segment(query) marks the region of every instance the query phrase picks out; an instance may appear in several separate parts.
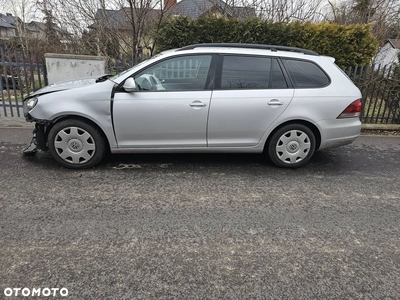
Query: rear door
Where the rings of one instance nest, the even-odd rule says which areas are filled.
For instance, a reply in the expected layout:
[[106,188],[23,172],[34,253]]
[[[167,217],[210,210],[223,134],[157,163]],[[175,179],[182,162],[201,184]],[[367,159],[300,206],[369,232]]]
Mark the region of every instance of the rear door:
[[283,113],[293,98],[294,91],[287,83],[279,61],[274,57],[258,56],[225,55],[220,57],[219,67],[216,76],[215,88],[212,97],[209,115],[207,136],[208,136],[208,147],[252,147],[259,143],[263,134],[276,118]]

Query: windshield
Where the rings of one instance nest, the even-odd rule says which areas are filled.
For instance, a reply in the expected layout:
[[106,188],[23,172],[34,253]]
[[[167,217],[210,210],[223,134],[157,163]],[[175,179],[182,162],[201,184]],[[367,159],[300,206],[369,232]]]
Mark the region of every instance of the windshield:
[[129,72],[134,68],[138,67],[148,62],[153,60],[158,57],[162,55],[162,53],[160,53],[156,55],[135,65],[132,67],[117,74],[109,78],[108,79],[112,81],[115,81],[115,79]]

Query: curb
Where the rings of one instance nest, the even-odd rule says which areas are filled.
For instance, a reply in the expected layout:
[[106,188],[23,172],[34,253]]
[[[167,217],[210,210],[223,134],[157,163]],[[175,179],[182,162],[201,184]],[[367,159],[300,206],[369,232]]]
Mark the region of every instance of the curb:
[[400,131],[400,124],[362,124],[362,129],[363,131],[372,130],[377,130],[394,131]]

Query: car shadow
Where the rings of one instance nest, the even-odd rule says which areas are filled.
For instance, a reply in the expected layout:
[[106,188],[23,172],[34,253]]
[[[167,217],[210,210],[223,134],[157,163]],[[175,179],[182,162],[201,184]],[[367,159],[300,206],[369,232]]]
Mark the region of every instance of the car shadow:
[[190,154],[186,153],[172,154],[161,153],[159,154],[110,154],[104,159],[104,162],[116,164],[121,163],[162,164],[172,163],[178,165],[184,165],[191,164],[202,165],[207,164],[218,165],[245,164],[264,163],[265,161],[264,157],[259,154],[200,154],[196,153]]
[[[133,169],[137,170],[174,169],[178,170],[187,169],[219,169],[249,171],[255,171],[253,170],[280,172],[285,171],[300,173],[314,171],[334,172],[353,169],[348,163],[352,161],[347,155],[342,153],[343,149],[341,150],[333,149],[329,150],[317,151],[309,162],[305,166],[298,168],[277,168],[265,155],[259,154],[236,154],[226,153],[212,154],[184,153],[168,154],[164,153],[158,154],[108,154],[104,158],[94,169],[100,170],[115,169],[113,170]],[[81,172],[85,170],[76,170],[64,168],[57,163],[48,152],[40,151],[32,156],[21,155],[24,162],[30,165],[44,169],[58,170],[58,169]]]

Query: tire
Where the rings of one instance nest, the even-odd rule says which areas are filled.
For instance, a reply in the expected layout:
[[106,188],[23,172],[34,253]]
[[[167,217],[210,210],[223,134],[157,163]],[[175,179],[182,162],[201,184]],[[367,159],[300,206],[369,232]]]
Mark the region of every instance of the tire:
[[274,133],[269,141],[268,148],[268,154],[270,159],[276,166],[286,168],[296,168],[305,165],[310,159],[314,153],[316,145],[315,135],[309,127],[301,124],[288,124],[279,129]]
[[72,169],[82,169],[94,167],[96,165],[102,160],[106,152],[106,144],[102,135],[98,129],[91,125],[81,120],[73,119],[66,119],[55,124],[51,129],[48,136],[48,143],[49,151],[56,161],[64,167]]

